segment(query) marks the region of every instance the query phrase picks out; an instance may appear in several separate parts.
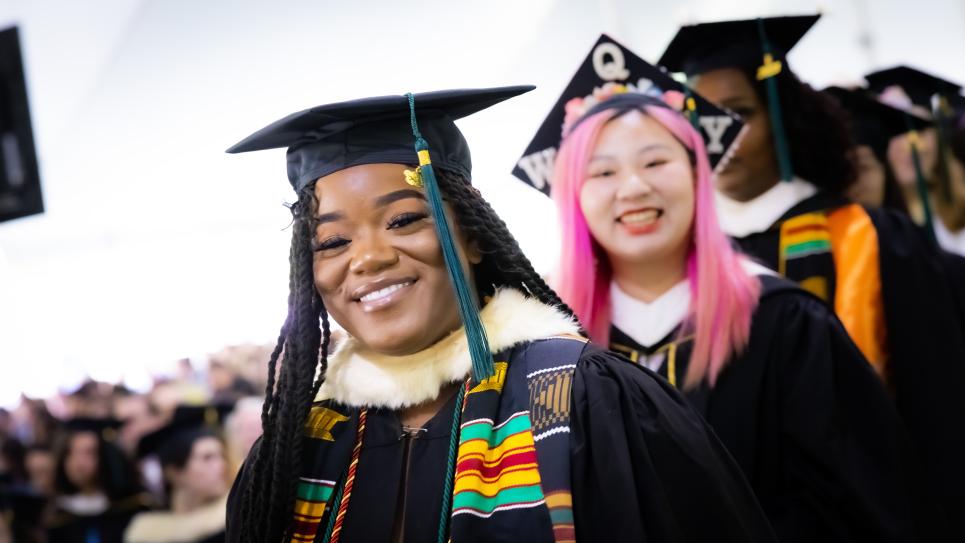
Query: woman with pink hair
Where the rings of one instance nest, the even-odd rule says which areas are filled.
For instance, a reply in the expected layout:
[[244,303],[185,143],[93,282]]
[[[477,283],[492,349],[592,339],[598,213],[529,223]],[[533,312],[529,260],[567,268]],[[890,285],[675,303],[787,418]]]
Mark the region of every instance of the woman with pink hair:
[[568,103],[563,139],[556,157],[552,188],[562,227],[562,252],[555,285],[562,299],[574,310],[593,340],[626,354],[630,360],[661,374],[679,388],[715,430],[743,470],[781,541],[915,541],[940,531],[921,502],[915,470],[897,414],[874,373],[835,316],[818,298],[745,258],[734,249],[719,228],[714,209],[711,167],[702,133],[669,103],[682,104],[685,96],[674,91],[657,97],[610,85],[588,100],[576,98]]

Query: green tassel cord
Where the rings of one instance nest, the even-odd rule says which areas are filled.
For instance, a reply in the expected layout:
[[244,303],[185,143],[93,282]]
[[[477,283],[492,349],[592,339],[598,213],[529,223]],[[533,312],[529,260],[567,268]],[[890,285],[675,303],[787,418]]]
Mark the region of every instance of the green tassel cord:
[[916,187],[922,206],[924,218],[924,225],[930,240],[937,246],[937,240],[934,229],[934,221],[928,192],[922,167],[918,146],[918,133],[912,128],[910,119],[905,117],[909,128],[909,139],[911,150],[912,160],[915,172],[916,182]]
[[437,543],[444,543],[448,542],[449,523],[452,511],[452,493],[456,459],[458,455],[459,438],[466,391],[468,387],[464,384],[460,388],[456,398],[450,435],[450,440],[447,458],[447,465],[445,476],[437,538]]
[[769,113],[775,148],[781,179],[790,182],[793,178],[793,168],[782,116],[782,111],[775,77],[782,71],[782,62],[774,60],[771,45],[766,35],[763,19],[758,18],[758,31],[764,56],[764,64],[758,68],[757,79],[765,81]]
[[457,298],[459,310],[467,338],[472,364],[472,376],[477,383],[494,375],[494,367],[485,330],[480,319],[476,296],[470,287],[463,270],[458,252],[444,208],[442,196],[429,157],[428,145],[418,128],[415,109],[414,96],[409,92],[408,98],[412,131],[415,138],[415,149],[419,157],[420,166],[418,171],[425,191],[443,254],[448,273]]
[[948,127],[946,114],[948,107],[947,100],[943,97],[939,97],[939,101],[933,112],[937,132],[938,146],[938,163],[939,171],[938,173],[942,198],[945,203],[952,203],[952,198],[950,180],[950,173],[948,167]]

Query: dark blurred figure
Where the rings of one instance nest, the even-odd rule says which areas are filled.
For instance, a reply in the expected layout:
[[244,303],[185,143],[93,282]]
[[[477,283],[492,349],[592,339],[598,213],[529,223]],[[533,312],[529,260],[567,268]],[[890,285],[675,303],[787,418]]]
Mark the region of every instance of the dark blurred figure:
[[0,438],[12,435],[14,430],[13,425],[13,419],[11,413],[6,409],[0,407]]
[[101,543],[120,542],[124,531],[133,515],[146,509],[151,500],[143,491],[134,465],[114,443],[118,422],[111,419],[74,419],[66,423],[67,429],[58,451],[55,478],[55,493],[48,525],[48,535],[51,542]]
[[26,448],[26,453],[24,461],[28,484],[34,491],[41,495],[49,498],[54,495],[56,466],[56,461],[52,449],[44,445],[33,445]]
[[0,437],[0,484],[26,484],[27,480],[27,475],[24,461],[26,452],[25,448],[19,440],[11,437],[4,438]]
[[[47,541],[42,526],[42,521],[45,499],[24,488],[12,486],[0,485],[0,543],[39,543]],[[49,540],[53,543],[57,540]]]
[[117,443],[129,456],[133,457],[139,440],[145,435],[157,429],[164,424],[164,418],[152,406],[148,396],[136,393],[122,386],[115,386],[112,396],[112,416],[122,423],[118,431]]

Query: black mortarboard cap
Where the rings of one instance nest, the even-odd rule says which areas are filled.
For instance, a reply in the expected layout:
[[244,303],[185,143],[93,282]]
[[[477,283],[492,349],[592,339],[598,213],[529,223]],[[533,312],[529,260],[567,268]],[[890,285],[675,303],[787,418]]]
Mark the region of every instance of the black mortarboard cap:
[[101,418],[79,417],[67,420],[64,424],[64,428],[71,432],[92,432],[99,435],[103,439],[107,441],[112,441],[116,438],[118,429],[123,425],[123,421],[111,417]]
[[933,111],[932,97],[936,95],[942,96],[951,101],[960,101],[962,85],[944,79],[911,67],[902,65],[869,73],[865,77],[871,90],[879,93],[892,86],[899,86],[914,104],[924,107],[930,111]]
[[758,19],[736,20],[704,23],[682,26],[669,44],[657,64],[672,72],[684,72],[692,76],[713,69],[728,67],[758,67],[761,63],[763,54],[760,27],[761,23],[772,50],[771,54],[777,59],[783,59],[821,17],[816,15],[769,17]]
[[852,116],[852,131],[857,143],[870,146],[880,160],[884,159],[889,141],[894,137],[912,130],[920,130],[932,125],[931,121],[883,103],[865,89],[847,89],[833,85],[823,91],[836,99]]
[[[357,165],[380,163],[418,165],[419,161],[415,152],[408,96],[395,95],[360,99],[319,106],[292,114],[265,127],[228,149],[229,154],[287,147],[288,177],[296,192],[323,176]],[[420,131],[429,144],[434,166],[458,172],[468,179],[472,173],[469,147],[454,121],[531,90],[534,86],[510,86],[497,88],[448,90],[414,94]]]
[[512,173],[524,182],[545,193],[549,194],[555,156],[561,142],[563,125],[566,115],[565,106],[572,98],[591,96],[594,90],[610,82],[626,85],[633,93],[648,94],[658,97],[662,92],[676,90],[687,96],[689,104],[686,109],[692,106],[697,117],[697,123],[704,138],[712,168],[718,168],[730,153],[743,127],[738,117],[722,110],[693,92],[662,70],[648,63],[620,43],[603,34],[597,41],[550,111],[514,168]]
[[142,437],[137,445],[137,454],[139,458],[154,454],[160,456],[163,464],[169,452],[182,446],[190,445],[196,437],[210,433],[219,434],[223,427],[224,421],[234,408],[233,404],[226,403],[214,405],[183,405],[176,408],[170,421],[162,427]]

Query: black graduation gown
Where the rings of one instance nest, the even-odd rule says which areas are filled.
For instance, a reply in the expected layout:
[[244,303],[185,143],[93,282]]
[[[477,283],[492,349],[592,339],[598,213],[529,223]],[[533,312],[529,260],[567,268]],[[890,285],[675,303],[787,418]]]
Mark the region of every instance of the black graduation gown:
[[[505,384],[496,399],[499,406],[493,420],[499,421],[528,408],[537,439],[538,465],[547,504],[536,508],[507,508],[488,515],[452,516],[452,541],[505,541],[548,542],[559,540],[602,541],[774,541],[771,529],[738,467],[705,423],[680,394],[653,373],[579,340],[557,338],[524,343],[494,358],[508,361]],[[404,531],[404,541],[436,541],[439,523],[444,469],[454,405],[451,399],[414,439],[405,435],[394,411],[370,408],[353,492],[340,539],[344,542],[392,541],[396,530]],[[343,479],[356,436],[360,409],[323,402],[338,414],[328,440],[306,438],[306,466],[313,465],[322,483],[330,475],[334,484]],[[230,494],[228,505],[227,541],[239,541],[240,491],[251,476],[244,467]],[[554,486],[567,487],[572,494],[572,508],[551,507],[548,491]],[[332,510],[326,509],[318,525],[324,527]],[[469,398],[463,421],[465,433],[471,402]],[[554,419],[554,414],[569,413],[565,420]],[[315,541],[321,541],[324,530],[318,529]],[[329,492],[322,499],[331,507]],[[563,448],[553,449],[554,439]]]
[[[962,285],[956,285],[947,275],[954,266],[950,256],[941,256],[921,229],[916,227],[907,216],[888,209],[867,210],[877,233],[883,308],[887,337],[889,385],[898,411],[906,426],[923,465],[928,484],[939,500],[947,516],[950,528],[960,541],[965,539],[965,472],[965,424],[960,421],[965,412],[965,337],[962,333],[965,314],[960,314],[958,305],[965,304]],[[842,199],[819,193],[795,205],[769,230],[735,240],[743,251],[773,269],[777,269],[781,223],[800,214],[835,208],[847,202]],[[788,278],[797,281],[805,279],[788,274]]]
[[86,516],[73,514],[59,508],[55,510],[47,528],[48,541],[59,543],[122,543],[125,530],[132,519],[137,513],[147,510],[149,497],[139,494],[113,503],[105,512],[97,515]]
[[942,250],[939,254],[941,267],[948,280],[949,285],[951,289],[960,327],[963,337],[965,337],[965,256]]
[[[934,541],[941,535],[941,519],[931,514],[903,428],[883,386],[839,322],[819,299],[776,276],[762,276],[762,294],[754,315],[748,349],[728,363],[712,390],[705,382],[685,394],[707,421],[744,471],[781,541],[888,542]],[[642,347],[617,328],[611,329],[615,349],[643,362],[643,356],[663,356],[662,375],[667,376],[669,350],[674,347],[675,382],[683,384],[692,347],[692,336],[678,340],[676,331],[656,345]]]

